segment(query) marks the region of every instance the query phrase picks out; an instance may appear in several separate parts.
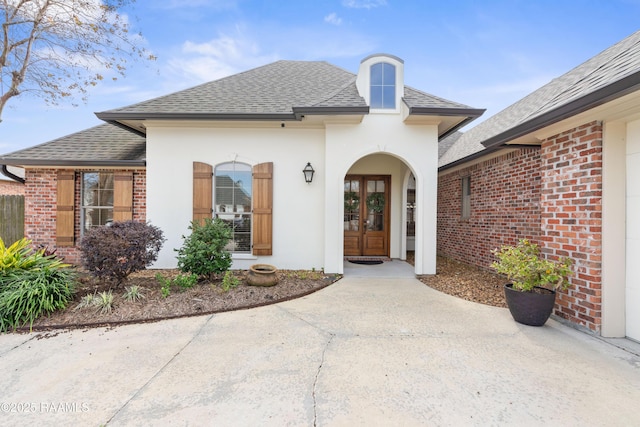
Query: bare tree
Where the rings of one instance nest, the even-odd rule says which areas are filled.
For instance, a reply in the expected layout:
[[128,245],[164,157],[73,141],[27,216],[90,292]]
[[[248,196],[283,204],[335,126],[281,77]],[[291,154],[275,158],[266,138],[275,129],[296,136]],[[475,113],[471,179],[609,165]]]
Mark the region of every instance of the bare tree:
[[8,100],[24,93],[30,93],[41,97],[49,104],[57,104],[63,99],[72,99],[79,94],[86,101],[87,90],[108,76],[113,79],[125,75],[129,59],[156,59],[144,49],[142,35],[129,33],[128,16],[119,12],[135,0],[0,0],[0,12],[3,18],[0,42],[0,120]]

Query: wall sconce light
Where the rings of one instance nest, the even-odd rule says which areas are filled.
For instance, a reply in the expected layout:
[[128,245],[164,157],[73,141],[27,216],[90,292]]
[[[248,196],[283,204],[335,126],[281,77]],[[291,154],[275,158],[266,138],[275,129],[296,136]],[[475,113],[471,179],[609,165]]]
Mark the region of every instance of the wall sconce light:
[[312,182],[315,171],[311,165],[309,161],[302,171],[304,175],[306,183],[310,183]]

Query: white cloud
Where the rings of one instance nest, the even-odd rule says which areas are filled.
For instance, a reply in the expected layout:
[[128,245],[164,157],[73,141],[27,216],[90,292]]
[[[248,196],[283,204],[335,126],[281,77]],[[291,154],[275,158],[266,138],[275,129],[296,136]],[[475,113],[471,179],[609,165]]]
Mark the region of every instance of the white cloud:
[[336,13],[335,12],[325,16],[324,21],[331,24],[338,26],[342,23],[342,19],[338,17]]
[[380,6],[384,6],[387,4],[386,0],[343,0],[342,4],[345,7],[351,8],[366,9],[370,9],[375,8]]
[[168,65],[171,73],[180,75],[189,84],[196,84],[217,79],[276,60],[275,55],[261,55],[258,45],[250,39],[242,36],[234,37],[226,35],[220,35],[219,37],[204,43],[198,43],[187,41],[183,43],[180,54],[169,60]]

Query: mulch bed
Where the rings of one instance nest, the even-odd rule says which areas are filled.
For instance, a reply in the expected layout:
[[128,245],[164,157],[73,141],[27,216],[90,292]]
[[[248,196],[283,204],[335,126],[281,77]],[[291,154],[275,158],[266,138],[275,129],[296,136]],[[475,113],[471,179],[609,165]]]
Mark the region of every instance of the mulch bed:
[[[247,286],[244,271],[233,272],[242,284],[227,291],[223,291],[221,277],[212,282],[202,281],[192,288],[184,289],[173,285],[169,296],[162,297],[161,284],[155,277],[158,272],[170,279],[180,273],[176,270],[147,270],[131,275],[125,283],[119,286],[97,281],[84,274],[80,280],[75,298],[66,309],[38,319],[33,323],[33,330],[46,330],[93,327],[146,322],[250,308],[298,298],[328,286],[341,278],[341,275],[328,275],[314,271],[278,271],[279,284],[271,287]],[[505,279],[499,275],[443,257],[437,257],[437,274],[417,277],[421,282],[438,291],[470,301],[498,307],[506,307],[503,288]],[[101,312],[94,307],[80,308],[82,297],[111,290],[114,294],[113,309],[109,312]],[[123,296],[126,287],[135,285],[140,288],[144,298],[136,302],[126,301]],[[28,325],[17,332],[30,331]],[[413,263],[412,254],[408,254],[408,262]]]

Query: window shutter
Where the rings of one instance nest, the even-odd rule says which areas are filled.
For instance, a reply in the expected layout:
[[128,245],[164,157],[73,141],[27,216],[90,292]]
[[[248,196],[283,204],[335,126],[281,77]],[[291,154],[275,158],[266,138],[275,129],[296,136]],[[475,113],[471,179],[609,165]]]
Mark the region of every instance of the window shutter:
[[114,192],[113,221],[125,221],[133,219],[133,172],[116,172],[114,175]]
[[57,174],[57,188],[56,233],[56,245],[59,247],[70,246],[74,246],[74,232],[75,228],[74,224],[75,180],[75,175],[74,171],[59,171]]
[[209,164],[198,162],[193,162],[193,221],[199,221],[202,225],[203,219],[212,217],[212,210],[213,204],[212,200],[213,194],[213,182],[212,178],[213,174],[213,167]]
[[253,181],[252,186],[253,208],[253,255],[272,255],[272,218],[273,196],[273,162],[257,164],[253,168]]

